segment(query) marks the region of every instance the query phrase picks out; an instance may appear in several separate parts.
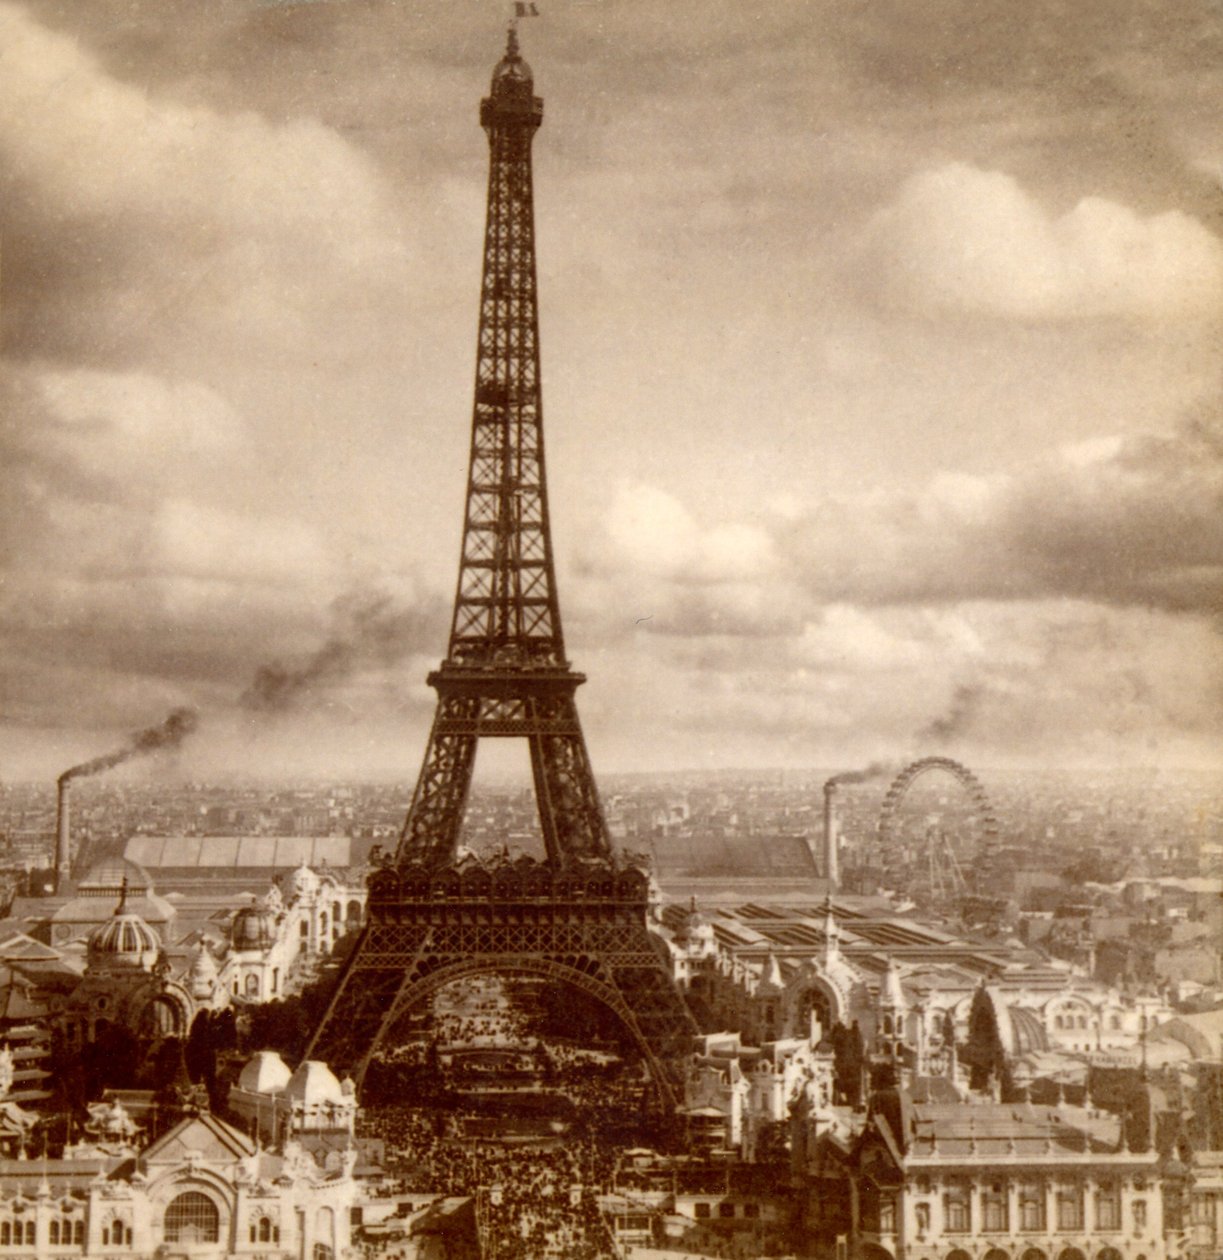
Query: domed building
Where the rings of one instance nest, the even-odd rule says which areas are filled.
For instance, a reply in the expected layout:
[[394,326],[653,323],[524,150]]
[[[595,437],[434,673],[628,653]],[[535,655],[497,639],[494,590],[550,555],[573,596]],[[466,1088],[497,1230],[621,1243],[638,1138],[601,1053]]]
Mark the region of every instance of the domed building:
[[329,954],[344,935],[360,927],[367,890],[328,870],[316,871],[304,863],[290,871],[261,898],[237,910],[228,926],[229,944],[221,968],[220,981],[233,997],[250,1003],[274,1000],[297,988],[302,980],[309,976],[316,961]]
[[216,1003],[215,991],[202,998],[196,997],[189,977],[175,978],[157,932],[127,904],[125,890],[121,890],[119,901],[108,920],[95,927],[88,937],[85,974],[66,1000],[58,1018],[69,1043],[79,1045],[95,1041],[109,1026],[126,1027],[150,1047],[165,1037],[186,1037],[198,1008]]
[[340,1081],[324,1062],[311,1060],[303,1061],[292,1073],[274,1050],[258,1051],[243,1067],[236,1086],[231,1090],[227,1105],[234,1118],[244,1124],[257,1126],[264,1138],[271,1141],[293,1137],[309,1149],[321,1152],[350,1146],[354,1131],[357,1109],[354,1083],[350,1080]]

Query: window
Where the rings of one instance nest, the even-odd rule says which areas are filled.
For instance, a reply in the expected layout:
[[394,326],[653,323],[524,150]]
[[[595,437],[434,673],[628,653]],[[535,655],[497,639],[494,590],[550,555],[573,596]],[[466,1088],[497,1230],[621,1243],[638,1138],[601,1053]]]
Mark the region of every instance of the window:
[[307,921],[303,920],[300,924],[299,929],[299,936],[304,939],[308,936],[309,930],[309,926]]
[[253,974],[248,974],[245,979],[245,992],[247,996],[259,996],[259,980],[257,976]]
[[261,1216],[257,1218],[252,1218],[249,1229],[249,1242],[279,1242],[279,1227],[266,1216]]
[[322,1243],[316,1243],[313,1249],[313,1260],[333,1260],[332,1248]]
[[879,1229],[881,1233],[893,1233],[896,1229],[896,1205],[895,1196],[891,1194],[884,1194],[880,1196],[879,1211]]
[[24,1224],[24,1246],[33,1247],[36,1241],[36,1222],[32,1219],[27,1219]]
[[1096,1260],[1122,1260],[1121,1253],[1116,1248],[1110,1247],[1105,1247],[1100,1250],[1097,1255]]
[[944,1206],[945,1228],[947,1232],[966,1233],[971,1230],[971,1214],[969,1192],[966,1186],[953,1186],[944,1194]]
[[1057,1226],[1060,1231],[1083,1229],[1083,1204],[1081,1188],[1077,1186],[1061,1186],[1057,1192]]
[[1121,1199],[1119,1187],[1114,1183],[1105,1183],[1100,1186],[1096,1193],[1095,1204],[1095,1225],[1098,1230],[1113,1231],[1121,1229]]
[[1029,1183],[1019,1186],[1018,1205],[1021,1231],[1042,1232],[1046,1229],[1046,1200],[1044,1184],[1039,1183]]
[[983,1217],[982,1228],[988,1232],[1005,1232],[1008,1228],[1008,1211],[1006,1187],[1004,1183],[993,1183],[986,1186],[982,1193],[982,1213]]
[[924,1204],[917,1204],[915,1208],[915,1216],[918,1235],[920,1237],[928,1233],[930,1226],[930,1205]]
[[1020,1255],[1020,1260],[1048,1260],[1045,1254],[1040,1248],[1028,1248]]
[[181,1194],[168,1205],[164,1219],[164,1233],[166,1242],[205,1242],[216,1243],[219,1239],[219,1213],[213,1201],[202,1193],[192,1191]]
[[12,1235],[12,1222],[5,1220],[0,1223],[0,1246],[11,1246],[13,1242]]
[[694,1215],[696,1219],[706,1219],[710,1217],[711,1213],[711,1205],[707,1202],[698,1202],[694,1204]]
[[758,1203],[749,1203],[744,1204],[744,1215],[746,1218],[753,1219],[759,1218],[760,1214],[760,1207]]
[[79,1219],[73,1223],[73,1244],[76,1246],[83,1246],[85,1239],[85,1225],[83,1219]]
[[1147,1208],[1145,1200],[1134,1200],[1133,1205],[1134,1225],[1137,1230],[1145,1229],[1147,1222]]
[[132,1247],[132,1231],[130,1225],[121,1220],[113,1219],[102,1226],[101,1235],[101,1246],[106,1247]]
[[723,1202],[719,1204],[718,1213],[720,1218],[727,1219],[735,1217],[735,1208],[733,1203],[727,1202]]
[[1071,1247],[1066,1247],[1058,1255],[1058,1260],[1085,1260],[1084,1253],[1077,1248]]

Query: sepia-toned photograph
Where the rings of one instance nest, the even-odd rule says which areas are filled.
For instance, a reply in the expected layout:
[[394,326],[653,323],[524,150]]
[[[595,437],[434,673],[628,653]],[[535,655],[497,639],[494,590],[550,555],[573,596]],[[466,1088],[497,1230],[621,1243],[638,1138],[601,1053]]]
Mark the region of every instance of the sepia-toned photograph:
[[1223,5],[1205,0],[0,0],[0,1260],[1223,1260]]

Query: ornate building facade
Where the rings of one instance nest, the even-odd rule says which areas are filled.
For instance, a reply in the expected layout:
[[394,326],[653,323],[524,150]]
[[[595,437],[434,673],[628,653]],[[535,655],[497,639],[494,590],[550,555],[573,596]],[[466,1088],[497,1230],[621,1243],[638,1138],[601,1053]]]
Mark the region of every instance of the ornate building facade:
[[261,1149],[240,1131],[206,1113],[187,1117],[137,1155],[126,1151],[71,1160],[0,1160],[0,1249],[11,1254],[99,1257],[188,1254],[199,1260],[224,1260],[288,1254],[308,1260],[335,1260],[351,1254],[350,1221],[355,1192],[351,1158],[326,1170],[291,1140],[276,1152]]

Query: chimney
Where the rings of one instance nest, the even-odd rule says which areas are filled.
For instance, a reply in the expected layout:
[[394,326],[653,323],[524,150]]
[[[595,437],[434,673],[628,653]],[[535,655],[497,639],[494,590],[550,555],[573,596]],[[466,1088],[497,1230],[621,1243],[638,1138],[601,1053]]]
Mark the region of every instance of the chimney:
[[839,884],[839,835],[835,799],[837,788],[835,782],[831,780],[824,785],[824,848],[823,872],[830,891],[836,890]]
[[60,778],[57,785],[57,825],[55,859],[55,892],[60,892],[63,884],[70,878],[71,868],[69,778]]

